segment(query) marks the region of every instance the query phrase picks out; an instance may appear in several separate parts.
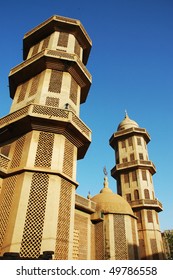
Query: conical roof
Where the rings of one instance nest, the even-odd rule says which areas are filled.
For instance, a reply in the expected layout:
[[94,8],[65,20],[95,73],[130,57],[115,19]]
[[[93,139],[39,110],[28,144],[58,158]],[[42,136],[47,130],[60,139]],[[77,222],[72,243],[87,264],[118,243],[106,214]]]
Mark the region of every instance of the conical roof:
[[96,203],[96,210],[99,211],[100,211],[105,214],[111,213],[112,214],[124,214],[134,216],[134,214],[131,207],[127,201],[124,198],[117,194],[113,193],[111,189],[108,186],[108,180],[106,176],[104,179],[104,188],[101,189],[100,193],[90,199]]

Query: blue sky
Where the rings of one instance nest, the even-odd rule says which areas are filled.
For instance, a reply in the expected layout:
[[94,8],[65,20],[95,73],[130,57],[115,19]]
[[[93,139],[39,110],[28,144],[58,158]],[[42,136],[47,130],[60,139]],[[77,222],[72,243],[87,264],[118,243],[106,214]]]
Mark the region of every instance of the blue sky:
[[79,182],[78,193],[85,196],[90,192],[94,195],[99,192],[103,184],[103,166],[107,167],[110,187],[116,192],[116,183],[110,174],[110,170],[115,166],[115,159],[114,152],[109,145],[109,139],[116,130],[118,125],[124,117],[124,111],[127,110],[130,117],[136,121],[140,127],[146,128],[152,138],[148,146],[150,159],[156,164],[157,172],[153,177],[156,195],[163,204],[164,210],[160,215],[161,230],[173,228],[173,202],[172,165],[173,151],[172,147],[173,129],[172,123],[173,117],[173,16],[173,0],[121,0],[93,1],[69,0],[65,1],[59,0],[41,0],[25,2],[20,0],[12,1],[7,0],[1,3],[0,12],[1,39],[0,52],[0,117],[8,114],[11,104],[8,86],[8,75],[11,68],[22,62],[22,40],[25,33],[54,14],[79,19],[82,23],[93,41],[93,45],[87,66],[93,77],[93,82],[86,103],[81,106],[81,119],[92,129],[92,143],[84,159],[78,162],[77,182]]

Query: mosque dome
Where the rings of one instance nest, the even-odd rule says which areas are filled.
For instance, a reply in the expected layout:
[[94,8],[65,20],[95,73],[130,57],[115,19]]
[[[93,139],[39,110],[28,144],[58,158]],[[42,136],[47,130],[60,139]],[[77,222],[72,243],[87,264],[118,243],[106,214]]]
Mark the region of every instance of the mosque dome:
[[108,181],[106,176],[104,179],[104,188],[100,191],[101,192],[90,199],[95,202],[97,211],[101,211],[103,213],[108,214],[122,214],[134,216],[134,214],[131,207],[127,201],[124,198],[117,194],[113,193],[111,189],[108,186]]
[[130,119],[127,113],[126,114],[124,120],[120,123],[117,129],[118,131],[121,130],[130,128],[135,127],[137,127],[138,129],[139,126],[135,121]]

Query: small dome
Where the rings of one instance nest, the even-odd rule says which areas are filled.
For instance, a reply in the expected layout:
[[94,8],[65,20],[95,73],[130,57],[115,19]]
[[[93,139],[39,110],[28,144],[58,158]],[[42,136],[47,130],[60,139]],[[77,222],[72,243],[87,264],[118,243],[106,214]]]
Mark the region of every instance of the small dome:
[[117,129],[118,131],[121,130],[130,128],[135,127],[139,127],[139,126],[135,121],[130,119],[127,113],[126,114],[124,120],[120,123]]
[[115,214],[124,214],[134,216],[134,214],[129,204],[124,198],[117,194],[113,193],[111,189],[108,186],[107,176],[104,179],[104,188],[100,191],[101,192],[90,199],[95,202],[97,211],[100,211],[106,214],[106,213]]

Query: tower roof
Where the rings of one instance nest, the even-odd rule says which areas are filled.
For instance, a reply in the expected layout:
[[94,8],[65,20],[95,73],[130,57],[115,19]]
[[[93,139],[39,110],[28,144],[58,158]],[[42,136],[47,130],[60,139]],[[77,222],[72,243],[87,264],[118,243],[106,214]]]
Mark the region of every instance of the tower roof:
[[129,204],[124,198],[119,195],[112,192],[108,185],[108,180],[106,176],[104,178],[104,186],[101,190],[100,193],[90,199],[96,203],[96,208],[97,210],[102,212],[105,214],[121,214],[134,216],[134,214]]
[[84,51],[83,62],[86,65],[91,48],[92,44],[92,42],[90,38],[82,24],[79,20],[69,18],[56,15],[54,15],[25,34],[23,41],[23,55],[24,61],[27,57],[28,53],[31,46],[45,38],[55,31],[61,31],[69,33],[74,35],[82,47]]
[[119,124],[117,129],[118,131],[121,130],[130,128],[135,127],[137,127],[138,129],[139,126],[135,121],[130,119],[126,111],[125,117],[121,123]]

